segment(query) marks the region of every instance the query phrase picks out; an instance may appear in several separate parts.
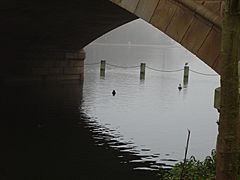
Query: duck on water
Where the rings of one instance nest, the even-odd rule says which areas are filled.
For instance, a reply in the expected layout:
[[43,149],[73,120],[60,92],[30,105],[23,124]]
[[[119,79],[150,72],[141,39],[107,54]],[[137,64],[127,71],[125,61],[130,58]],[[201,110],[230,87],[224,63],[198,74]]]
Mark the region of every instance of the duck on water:
[[182,87],[180,83],[178,87],[179,91],[182,90]]
[[113,97],[114,96],[116,95],[116,91],[114,89],[112,92]]

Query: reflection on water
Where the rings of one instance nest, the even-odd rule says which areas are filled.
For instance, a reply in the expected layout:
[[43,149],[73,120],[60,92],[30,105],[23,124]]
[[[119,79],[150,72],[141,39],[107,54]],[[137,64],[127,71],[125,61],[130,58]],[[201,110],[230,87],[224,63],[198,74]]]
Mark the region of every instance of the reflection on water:
[[[1,145],[0,152],[0,179],[35,180],[66,180],[84,179],[88,180],[102,179],[106,180],[119,179],[147,179],[151,180],[160,179],[159,168],[167,168],[183,158],[187,133],[187,129],[191,129],[191,135],[189,151],[189,156],[193,155],[202,160],[215,146],[217,130],[216,122],[218,118],[217,112],[213,107],[213,89],[219,86],[219,77],[211,77],[190,73],[189,86],[179,91],[178,84],[183,82],[183,72],[161,73],[147,69],[145,81],[139,81],[139,67],[125,69],[108,66],[105,78],[100,78],[98,65],[86,66],[85,73],[85,79],[83,87],[78,81],[70,81],[42,83],[13,83],[1,85],[0,93],[1,103],[0,138]],[[97,46],[91,45],[86,48],[87,54],[86,63],[96,62],[104,59],[109,63],[124,66],[134,66],[144,61],[147,66],[165,70],[182,69],[186,61],[192,69],[205,73],[215,73],[192,55],[178,47],[137,47]],[[116,95],[112,96],[112,89],[116,89]]]
[[[1,147],[0,152],[0,179],[49,180],[56,179],[60,180],[87,179],[91,180],[100,179],[139,179],[159,179],[159,168],[169,166],[182,159],[186,141],[187,129],[192,130],[190,144],[189,155],[194,155],[200,159],[208,155],[215,144],[217,127],[216,123],[218,115],[213,106],[213,89],[218,86],[218,79],[214,77],[206,77],[191,73],[188,87],[179,91],[177,87],[182,80],[182,72],[170,73],[163,73],[147,70],[145,81],[139,81],[139,68],[123,69],[107,66],[106,75],[104,79],[99,78],[99,66],[86,66],[84,86],[77,81],[70,81],[42,83],[11,83],[3,85],[0,90],[1,105],[0,136]],[[133,49],[128,53],[151,55],[151,59],[145,59],[146,64],[152,67],[162,69],[181,69],[187,57],[190,67],[206,73],[212,72],[195,58],[176,48],[175,57],[172,50],[155,49],[151,48]],[[109,47],[110,51],[104,50],[105,54],[100,50],[95,54],[95,58],[88,57],[87,62],[95,62],[100,59],[105,59],[111,63],[127,66],[138,64],[143,61],[132,58],[125,50],[123,46],[118,52],[124,55],[118,58],[116,52]],[[111,96],[113,88],[117,92],[115,96]],[[163,52],[165,56],[157,56]],[[123,57],[128,54],[129,59]]]
[[[151,171],[132,171],[137,167],[148,167],[150,163],[136,162],[141,158],[135,154],[129,151],[129,144],[119,142],[116,138],[120,138],[121,135],[111,134],[113,130],[107,128],[99,125],[93,119],[88,117],[82,110],[81,106],[82,92],[82,85],[77,81],[61,81],[63,82],[35,83],[15,83],[5,84],[1,87],[0,92],[1,103],[0,138],[1,145],[0,152],[0,179],[5,180],[9,179],[14,180],[51,180],[55,179],[62,180],[74,180],[78,179],[91,180],[102,179],[106,180],[119,179],[159,179],[156,173]],[[133,160],[133,163],[128,163]]]
[[[188,86],[180,91],[178,89],[179,83],[183,83],[183,72],[163,73],[146,69],[146,76],[145,81],[139,81],[139,68],[118,68],[113,66],[107,65],[105,78],[99,78],[99,65],[86,66],[85,73],[85,79],[83,93],[83,111],[102,127],[108,130],[100,129],[103,133],[110,135],[122,144],[111,146],[120,150],[136,153],[140,158],[140,160],[134,160],[129,162],[150,162],[150,166],[140,166],[135,169],[149,169],[153,170],[158,169],[163,163],[165,167],[172,165],[183,158],[186,141],[187,129],[191,129],[191,135],[189,151],[189,156],[193,155],[200,159],[205,158],[215,146],[216,141],[218,112],[213,108],[213,93],[215,88],[219,86],[219,76],[204,76],[190,72]],[[143,62],[148,66],[158,69],[166,70],[183,69],[185,63],[188,62],[191,69],[204,73],[213,74],[216,73],[194,56],[179,46],[165,47],[161,46],[157,47],[126,46],[90,44],[86,49],[87,55],[86,63],[98,62],[103,59],[108,63],[126,67],[130,67],[138,65]],[[111,92],[114,88],[117,92],[116,96],[112,96]]]

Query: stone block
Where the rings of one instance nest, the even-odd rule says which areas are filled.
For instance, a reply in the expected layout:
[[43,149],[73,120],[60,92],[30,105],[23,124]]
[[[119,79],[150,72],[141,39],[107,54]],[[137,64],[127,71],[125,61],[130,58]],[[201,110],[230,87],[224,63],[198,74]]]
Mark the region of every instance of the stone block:
[[214,96],[214,108],[218,109],[219,111],[220,109],[220,103],[221,89],[220,87],[219,87],[215,89]]
[[112,2],[119,5],[121,4],[122,0],[111,0],[111,2]]
[[84,68],[82,67],[66,67],[68,68],[64,68],[64,74],[68,75],[72,75],[83,74],[84,72]]
[[213,12],[219,15],[220,17],[221,13],[221,3],[223,2],[219,1],[205,1],[203,5]]
[[38,59],[40,60],[32,60],[28,62],[28,65],[32,66],[30,67],[43,68],[54,67],[55,65],[55,60],[44,60]]
[[211,31],[212,25],[208,23],[205,19],[202,18],[197,16],[196,18],[195,16],[190,26],[184,36],[181,42],[180,42],[184,47],[188,49],[195,54],[197,53],[200,48],[207,37],[210,31]]
[[32,74],[35,75],[48,75],[48,68],[40,67],[35,67],[33,68],[32,69]]
[[65,59],[79,59],[79,54],[74,52],[66,52],[65,55]]
[[70,60],[59,60],[55,61],[55,67],[68,67],[68,61]]
[[47,67],[45,68],[50,67],[54,67],[55,65],[55,60],[46,60],[42,61],[39,61],[39,65],[43,67]]
[[48,69],[49,74],[63,74],[63,68],[59,67],[53,67]]
[[196,55],[201,59],[207,64],[211,67],[213,67],[213,65],[216,60],[220,54],[221,46],[221,31],[214,27],[213,27],[210,32],[206,39],[199,50]]
[[66,75],[62,76],[60,80],[83,80],[83,74],[78,74],[80,75]]
[[65,54],[65,59],[85,59],[85,52],[82,50],[78,50],[80,51],[66,51]]
[[181,42],[184,36],[191,24],[193,20],[194,16],[194,14],[188,9],[182,6],[177,8],[171,21],[168,27],[167,26],[166,34],[167,34],[172,38],[178,42]]
[[163,32],[165,32],[177,8],[177,5],[173,3],[168,0],[161,0],[158,4],[156,8],[150,21],[151,24],[158,28]]
[[122,0],[120,4],[120,6],[129,11],[130,12],[134,13],[140,0]]
[[220,54],[215,61],[212,67],[212,69],[213,69],[219,74],[221,74],[220,69]]
[[148,22],[149,22],[159,2],[159,0],[140,0],[135,11],[135,14],[139,17],[143,19]]
[[79,75],[50,75],[45,77],[44,76],[44,80],[51,80],[55,81],[56,80],[84,80],[80,78],[83,76]]
[[84,61],[82,60],[69,60],[68,62],[68,66],[71,67],[84,67]]
[[28,64],[28,66],[33,67],[39,67],[39,61],[31,59],[29,60],[28,61],[27,59],[26,64]]

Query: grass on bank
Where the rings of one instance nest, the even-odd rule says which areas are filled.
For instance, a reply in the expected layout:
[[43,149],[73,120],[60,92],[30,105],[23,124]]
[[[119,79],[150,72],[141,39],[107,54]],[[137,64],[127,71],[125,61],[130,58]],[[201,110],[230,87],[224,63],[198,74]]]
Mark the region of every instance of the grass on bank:
[[197,159],[193,156],[190,157],[190,159],[186,160],[185,165],[184,162],[177,163],[177,164],[173,166],[173,168],[165,172],[162,179],[165,180],[215,180],[216,168],[216,151],[212,149],[211,156],[207,156],[203,161],[195,160]]

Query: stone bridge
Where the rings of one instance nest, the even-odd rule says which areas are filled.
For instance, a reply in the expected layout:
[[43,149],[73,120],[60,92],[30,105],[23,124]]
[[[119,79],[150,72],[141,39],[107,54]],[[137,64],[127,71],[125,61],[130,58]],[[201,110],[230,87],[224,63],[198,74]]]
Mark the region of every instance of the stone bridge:
[[221,24],[223,13],[224,2],[221,0],[113,0],[111,1],[148,22],[172,38],[194,54],[207,64],[214,70],[219,73],[219,60],[220,56],[221,36]]
[[2,0],[0,10],[1,56],[0,77],[3,79],[10,77],[24,78],[28,76],[34,79],[49,79],[82,78],[83,72],[84,51],[79,51],[88,44],[105,33],[139,17],[145,20],[162,31],[175,40],[197,56],[216,71],[219,72],[219,61],[221,33],[221,22],[224,2],[220,0],[195,1],[191,0],[106,0],[88,1],[72,0],[60,1],[54,0],[44,3],[39,0],[24,0],[17,3],[13,0]]

